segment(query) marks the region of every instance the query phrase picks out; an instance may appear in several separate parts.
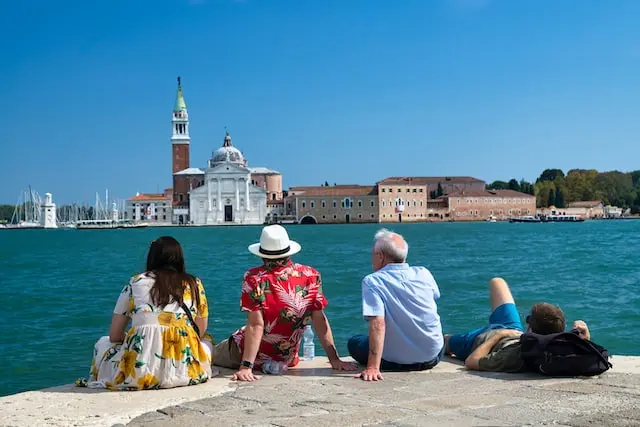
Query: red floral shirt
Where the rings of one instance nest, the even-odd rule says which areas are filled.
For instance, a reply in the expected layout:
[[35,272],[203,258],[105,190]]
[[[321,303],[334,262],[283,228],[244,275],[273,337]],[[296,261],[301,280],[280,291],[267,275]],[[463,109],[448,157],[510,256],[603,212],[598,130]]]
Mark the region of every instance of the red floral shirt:
[[[320,273],[311,267],[294,263],[290,261],[282,262],[269,261],[266,265],[248,270],[245,274],[242,285],[241,310],[246,312],[262,310],[264,318],[264,333],[254,365],[259,369],[267,360],[285,361],[290,366],[296,366],[299,360],[298,353],[305,325],[310,324],[312,311],[325,309],[327,302],[322,291],[322,283]],[[234,333],[233,337],[242,352],[244,351],[244,327]]]

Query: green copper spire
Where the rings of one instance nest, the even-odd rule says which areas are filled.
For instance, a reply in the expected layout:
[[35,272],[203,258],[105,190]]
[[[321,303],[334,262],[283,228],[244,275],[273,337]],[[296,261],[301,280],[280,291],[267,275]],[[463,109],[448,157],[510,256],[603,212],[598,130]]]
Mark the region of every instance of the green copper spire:
[[178,86],[176,100],[174,108],[174,111],[186,111],[186,104],[183,96],[181,84],[181,79],[182,78],[178,77]]

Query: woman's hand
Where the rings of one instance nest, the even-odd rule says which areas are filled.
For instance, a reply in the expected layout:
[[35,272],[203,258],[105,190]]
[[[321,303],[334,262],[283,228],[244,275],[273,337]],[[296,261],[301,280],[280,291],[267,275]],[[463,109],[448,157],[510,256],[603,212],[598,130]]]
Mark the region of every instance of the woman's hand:
[[260,379],[261,377],[257,375],[254,375],[252,369],[243,367],[242,367],[232,376],[232,380],[237,381],[241,381],[252,382]]

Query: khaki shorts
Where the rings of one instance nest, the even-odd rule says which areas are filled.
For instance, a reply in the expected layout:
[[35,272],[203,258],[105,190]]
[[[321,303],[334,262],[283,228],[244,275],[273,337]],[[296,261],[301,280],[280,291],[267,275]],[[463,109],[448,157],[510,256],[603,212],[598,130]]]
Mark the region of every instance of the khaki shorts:
[[239,348],[234,339],[231,337],[226,339],[215,345],[214,350],[214,365],[226,368],[233,369],[239,368],[242,360],[242,355]]

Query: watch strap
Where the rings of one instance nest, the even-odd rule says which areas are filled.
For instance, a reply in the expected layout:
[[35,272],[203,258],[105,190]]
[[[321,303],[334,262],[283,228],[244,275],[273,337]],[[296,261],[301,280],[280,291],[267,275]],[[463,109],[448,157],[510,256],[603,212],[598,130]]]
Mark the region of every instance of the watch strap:
[[253,368],[254,364],[254,363],[244,360],[242,362],[241,360],[240,366],[242,367],[251,368],[249,369]]

